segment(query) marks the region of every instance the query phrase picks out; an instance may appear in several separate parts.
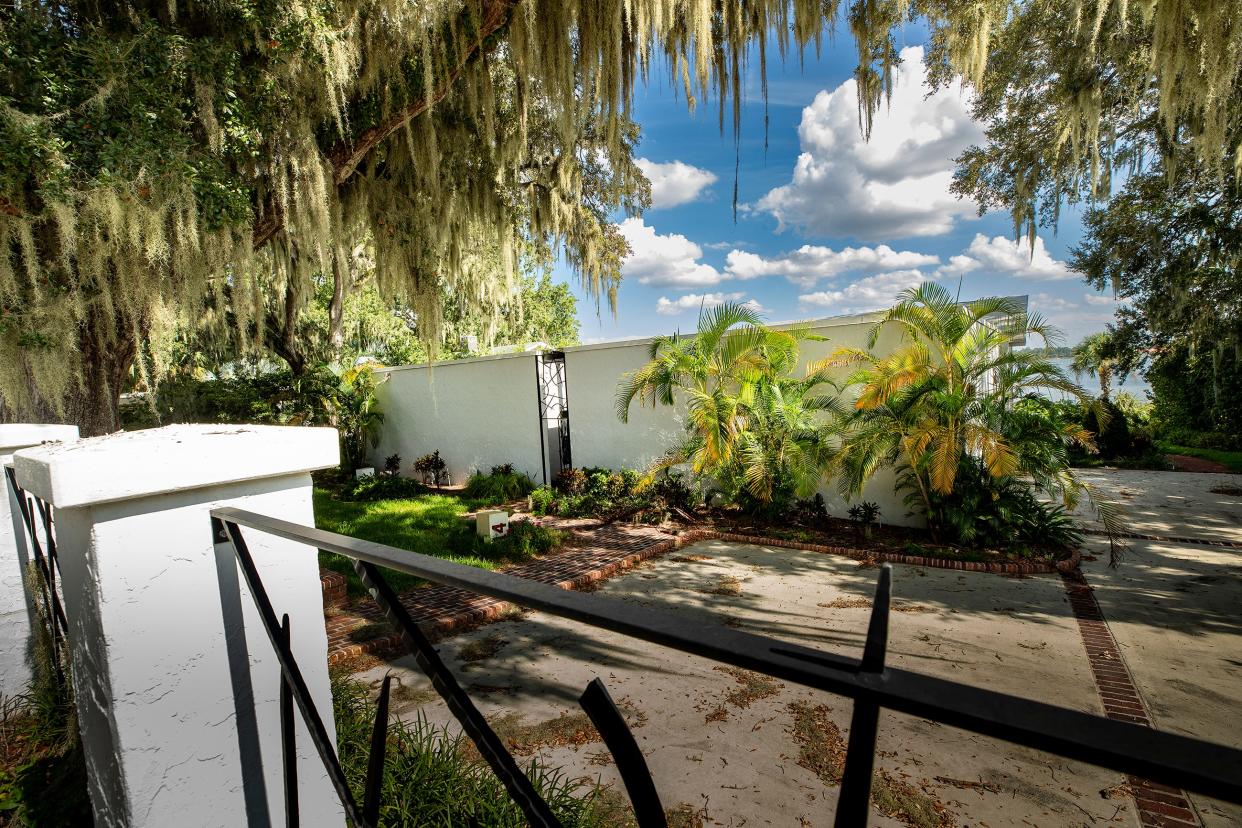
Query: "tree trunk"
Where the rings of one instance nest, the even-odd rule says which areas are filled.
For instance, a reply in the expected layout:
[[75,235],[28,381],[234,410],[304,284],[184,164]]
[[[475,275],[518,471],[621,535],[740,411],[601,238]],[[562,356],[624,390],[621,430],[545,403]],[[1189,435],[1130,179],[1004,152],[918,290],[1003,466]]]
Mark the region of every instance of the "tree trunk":
[[264,331],[266,341],[271,350],[286,361],[294,377],[300,377],[306,372],[307,359],[297,340],[297,319],[300,308],[295,285],[291,279],[286,286],[282,312],[279,316],[269,311],[267,315]]
[[343,345],[343,319],[346,273],[347,265],[341,262],[340,256],[333,256],[333,291],[329,309],[329,344],[335,357],[339,358]]
[[119,410],[120,396],[126,386],[137,352],[137,341],[131,320],[118,313],[114,319],[103,320],[97,311],[92,311],[79,329],[78,354],[81,383],[71,383],[58,411],[56,401],[47,399],[40,393],[36,377],[32,377],[32,410],[20,417],[6,407],[0,407],[0,420],[8,422],[24,421],[78,425],[82,437],[104,435],[121,429]]

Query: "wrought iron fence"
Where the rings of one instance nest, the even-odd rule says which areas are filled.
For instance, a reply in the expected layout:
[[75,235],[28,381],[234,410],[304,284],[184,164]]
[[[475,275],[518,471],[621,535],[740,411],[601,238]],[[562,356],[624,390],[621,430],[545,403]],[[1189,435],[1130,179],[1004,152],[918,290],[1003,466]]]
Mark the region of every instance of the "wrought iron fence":
[[64,658],[69,627],[58,584],[60,570],[54,528],[53,507],[41,499],[25,492],[17,482],[13,467],[5,467],[7,484],[19,508],[24,532],[24,540],[32,556],[33,573],[26,573],[26,589],[35,591],[32,596],[49,641],[53,676],[59,686],[65,686]]
[[[357,803],[289,645],[288,617],[278,621],[242,533],[245,527],[349,557],[366,586],[466,733],[533,827],[561,825],[379,571],[382,567],[497,598],[687,653],[853,699],[854,706],[835,820],[837,827],[866,825],[880,709],[886,708],[1231,802],[1242,803],[1242,750],[933,677],[885,664],[891,589],[891,569],[881,568],[862,658],[857,660],[687,617],[672,611],[640,607],[602,596],[574,592],[512,576],[478,569],[233,508],[211,511],[217,541],[231,543],[281,667],[281,707],[289,824],[297,825],[296,781],[294,777],[293,708],[298,707],[349,819],[357,826],[375,827],[379,812],[388,701],[388,679],[381,689],[362,806]],[[665,814],[644,757],[603,683],[596,677],[579,699],[613,756],[641,828],[667,827]]]

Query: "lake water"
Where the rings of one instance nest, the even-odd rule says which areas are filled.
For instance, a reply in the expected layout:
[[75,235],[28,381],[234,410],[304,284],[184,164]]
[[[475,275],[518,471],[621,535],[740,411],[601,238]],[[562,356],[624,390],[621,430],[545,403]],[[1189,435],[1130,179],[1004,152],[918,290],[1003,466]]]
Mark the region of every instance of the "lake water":
[[[1125,392],[1130,394],[1142,401],[1147,401],[1151,387],[1144,377],[1137,373],[1128,377],[1124,383],[1115,378],[1112,383],[1112,393]],[[1098,378],[1085,374],[1080,377],[1075,377],[1070,365],[1072,360],[1068,358],[1053,358],[1049,360],[1066,372],[1070,378],[1079,384],[1093,395],[1098,395],[1099,391]],[[1047,396],[1057,399],[1064,397],[1060,392],[1048,391]]]

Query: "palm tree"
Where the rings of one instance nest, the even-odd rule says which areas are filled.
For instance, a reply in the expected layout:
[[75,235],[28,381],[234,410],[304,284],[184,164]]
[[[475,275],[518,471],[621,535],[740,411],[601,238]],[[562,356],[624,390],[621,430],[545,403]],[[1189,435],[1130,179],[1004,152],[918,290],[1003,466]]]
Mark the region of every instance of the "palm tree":
[[786,491],[807,497],[817,489],[833,454],[824,413],[836,411],[836,396],[819,393],[830,378],[827,371],[814,371],[799,379],[792,378],[801,342],[814,339],[805,328],[778,331],[765,328],[752,308],[729,302],[701,313],[697,335],[658,337],[650,346],[648,363],[620,379],[616,396],[616,413],[624,423],[635,400],[641,405],[674,405],[681,398],[686,403],[686,439],[649,469],[649,477],[663,469],[688,462],[696,475],[708,475],[725,489],[743,489],[760,503],[770,503]]
[[[1094,494],[1074,476],[1068,464],[1068,445],[1075,443],[1091,448],[1091,435],[1079,425],[1045,420],[1042,427],[1015,428],[1014,404],[1044,389],[1058,390],[1091,405],[1088,394],[1037,350],[1013,351],[1008,344],[1017,336],[1056,337],[1057,331],[1042,319],[1003,297],[958,303],[942,286],[929,282],[901,293],[898,303],[873,326],[867,349],[840,348],[814,368],[855,367],[844,386],[859,388],[854,411],[843,428],[842,444],[836,459],[840,487],[845,497],[857,496],[868,479],[881,467],[898,465],[936,531],[936,503],[953,492],[966,460],[974,457],[996,484],[1021,478],[1072,507],[1081,493]],[[882,357],[872,352],[883,328],[896,324],[902,331],[902,345]],[[1119,529],[1113,507],[1095,496],[1093,500],[1107,528]]]
[[1072,348],[1072,356],[1071,368],[1077,377],[1087,374],[1097,375],[1101,390],[1100,399],[1109,400],[1111,380],[1116,362],[1113,352],[1113,343],[1111,335],[1105,331],[1088,336]]

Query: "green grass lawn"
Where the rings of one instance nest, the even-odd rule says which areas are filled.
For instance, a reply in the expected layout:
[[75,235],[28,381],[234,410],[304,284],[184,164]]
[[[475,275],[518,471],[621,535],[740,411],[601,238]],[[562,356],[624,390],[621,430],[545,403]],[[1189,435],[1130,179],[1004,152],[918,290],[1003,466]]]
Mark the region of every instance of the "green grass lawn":
[[1242,451],[1235,451],[1204,449],[1177,445],[1162,442],[1157,445],[1161,452],[1179,454],[1210,460],[1221,463],[1234,472],[1242,473]]
[[[505,561],[487,559],[474,553],[474,526],[462,516],[479,506],[475,503],[452,495],[430,494],[413,498],[364,502],[335,500],[327,489],[315,488],[314,495],[316,526],[324,530],[372,541],[455,562],[493,570]],[[320,565],[338,572],[348,577],[350,596],[358,596],[366,593],[349,559],[336,554],[320,552]],[[425,581],[414,576],[387,570],[386,577],[398,592],[422,585]]]

